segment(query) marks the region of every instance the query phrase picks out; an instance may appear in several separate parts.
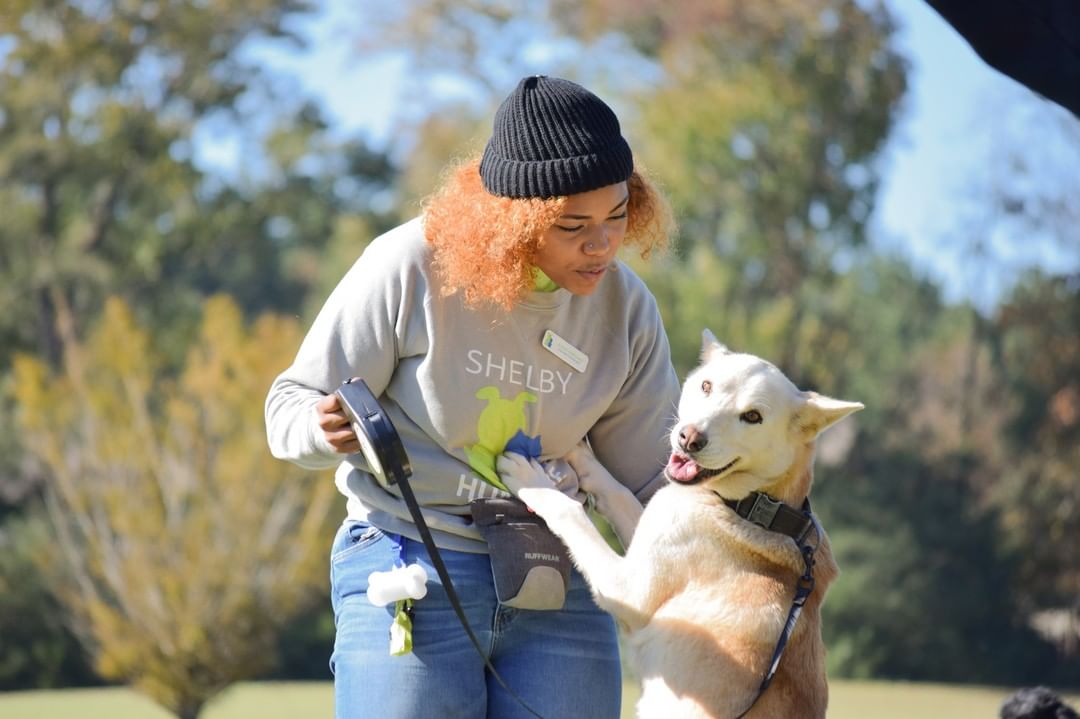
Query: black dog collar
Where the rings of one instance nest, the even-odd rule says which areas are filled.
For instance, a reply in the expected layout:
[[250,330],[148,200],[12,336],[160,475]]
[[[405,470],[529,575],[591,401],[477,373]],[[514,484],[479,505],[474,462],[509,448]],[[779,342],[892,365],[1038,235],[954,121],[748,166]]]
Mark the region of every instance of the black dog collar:
[[741,500],[724,499],[725,504],[743,518],[766,529],[784,534],[794,539],[800,547],[813,524],[809,499],[804,500],[801,511],[764,493],[754,491]]

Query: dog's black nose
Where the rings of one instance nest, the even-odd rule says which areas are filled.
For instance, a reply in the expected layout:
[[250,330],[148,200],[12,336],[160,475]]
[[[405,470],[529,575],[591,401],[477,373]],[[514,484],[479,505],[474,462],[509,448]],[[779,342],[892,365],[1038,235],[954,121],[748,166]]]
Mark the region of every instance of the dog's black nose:
[[679,444],[680,448],[688,452],[697,452],[704,448],[708,442],[707,436],[691,426],[686,426],[681,429],[679,433]]

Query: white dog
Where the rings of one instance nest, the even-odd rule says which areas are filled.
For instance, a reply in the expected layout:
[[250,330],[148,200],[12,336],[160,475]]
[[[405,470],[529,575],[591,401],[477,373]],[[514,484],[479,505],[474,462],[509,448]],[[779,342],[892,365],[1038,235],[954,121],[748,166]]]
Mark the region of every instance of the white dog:
[[[613,551],[594,527],[581,504],[556,489],[540,464],[509,453],[499,458],[498,469],[508,487],[539,514],[564,541],[602,608],[614,615],[625,632],[630,658],[643,682],[637,713],[641,718],[721,717],[825,717],[827,690],[819,608],[827,587],[837,574],[827,539],[808,509],[814,450],[820,432],[863,406],[798,390],[775,366],[755,356],[730,352],[705,330],[701,365],[689,375],[680,398],[678,421],[671,434],[672,453],[666,472],[670,482],[644,507],[602,467],[584,443],[566,457],[579,475],[582,488],[596,496],[598,510],[608,516],[628,549],[623,557]],[[791,613],[797,617],[768,689],[760,691]],[[797,593],[804,602],[800,615],[792,607]]]

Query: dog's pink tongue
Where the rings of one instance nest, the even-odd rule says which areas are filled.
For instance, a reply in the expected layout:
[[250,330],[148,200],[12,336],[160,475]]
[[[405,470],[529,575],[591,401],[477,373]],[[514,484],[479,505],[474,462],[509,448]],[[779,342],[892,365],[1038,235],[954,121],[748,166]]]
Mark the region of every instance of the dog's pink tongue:
[[670,458],[666,469],[668,476],[672,479],[678,481],[688,481],[693,479],[699,473],[699,467],[693,460],[684,455],[673,453]]

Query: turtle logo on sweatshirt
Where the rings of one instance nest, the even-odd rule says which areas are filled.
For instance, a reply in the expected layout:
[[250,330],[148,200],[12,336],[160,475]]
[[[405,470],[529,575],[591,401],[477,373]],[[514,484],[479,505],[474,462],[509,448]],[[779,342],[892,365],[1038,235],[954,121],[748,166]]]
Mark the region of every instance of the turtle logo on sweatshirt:
[[496,459],[504,450],[512,450],[527,457],[538,458],[541,452],[540,436],[531,437],[525,433],[527,422],[524,404],[537,402],[537,396],[530,392],[521,391],[512,399],[503,398],[497,386],[486,386],[477,391],[476,398],[487,401],[487,406],[481,411],[477,425],[477,443],[464,447],[470,467],[487,481],[502,490],[507,491],[496,471]]

